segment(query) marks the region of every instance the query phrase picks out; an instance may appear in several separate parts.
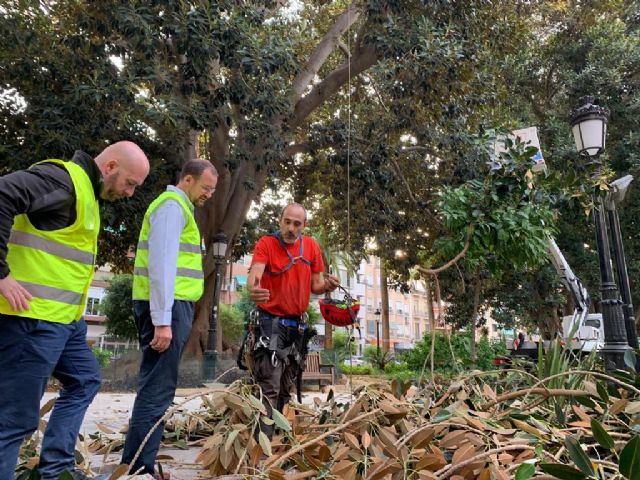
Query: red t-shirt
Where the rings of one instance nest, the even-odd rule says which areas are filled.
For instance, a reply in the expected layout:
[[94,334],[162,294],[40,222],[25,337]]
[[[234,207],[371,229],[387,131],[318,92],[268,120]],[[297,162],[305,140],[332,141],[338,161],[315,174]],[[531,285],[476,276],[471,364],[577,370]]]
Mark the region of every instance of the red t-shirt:
[[312,273],[324,272],[324,265],[320,249],[316,241],[312,237],[303,236],[304,247],[303,256],[311,264],[309,265],[296,258],[300,256],[300,238],[292,245],[285,244],[287,250],[295,260],[295,264],[284,273],[276,275],[269,275],[269,272],[280,272],[290,263],[290,259],[285,250],[277,238],[273,236],[263,236],[257,243],[254,250],[252,261],[252,265],[256,263],[264,263],[266,267],[261,279],[260,286],[270,291],[270,301],[257,305],[262,309],[276,316],[298,316],[303,314],[308,307],[311,291],[311,281]]

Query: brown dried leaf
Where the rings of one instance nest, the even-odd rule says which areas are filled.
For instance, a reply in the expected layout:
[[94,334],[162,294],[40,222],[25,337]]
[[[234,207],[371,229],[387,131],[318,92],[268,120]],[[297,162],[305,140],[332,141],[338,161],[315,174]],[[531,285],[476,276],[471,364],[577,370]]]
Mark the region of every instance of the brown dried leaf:
[[583,421],[589,423],[590,425],[591,418],[581,407],[577,405],[573,405],[572,407],[577,416]]
[[116,480],[127,474],[129,469],[129,465],[127,464],[121,464],[114,470],[108,478],[108,480]]
[[352,434],[348,432],[344,432],[344,438],[347,444],[353,448],[359,450],[361,449],[360,444],[357,438]]
[[483,394],[492,400],[495,401],[497,400],[497,396],[494,390],[486,383],[485,383],[482,388]]
[[57,397],[56,397],[47,401],[40,409],[39,416],[42,417],[48,413],[53,407],[57,399]]
[[448,433],[440,440],[439,444],[440,448],[451,449],[460,447],[463,441],[466,431],[462,430],[453,430]]
[[109,434],[115,434],[116,432],[110,428],[105,425],[101,423],[97,423],[95,424],[98,429],[104,433]]
[[441,456],[434,453],[429,453],[422,456],[418,461],[415,467],[416,470],[428,470],[433,472],[437,471],[446,465],[446,462]]
[[368,449],[371,443],[371,437],[367,431],[365,431],[362,435],[362,444],[364,448],[364,449]]
[[511,421],[517,428],[521,430],[541,438],[544,436],[543,432],[525,422],[512,418]]
[[476,453],[474,446],[470,444],[465,444],[456,450],[453,455],[451,463],[452,465],[456,465],[468,459],[473,457]]
[[623,398],[616,400],[611,406],[609,410],[612,415],[616,415],[623,411],[629,402],[627,399]]

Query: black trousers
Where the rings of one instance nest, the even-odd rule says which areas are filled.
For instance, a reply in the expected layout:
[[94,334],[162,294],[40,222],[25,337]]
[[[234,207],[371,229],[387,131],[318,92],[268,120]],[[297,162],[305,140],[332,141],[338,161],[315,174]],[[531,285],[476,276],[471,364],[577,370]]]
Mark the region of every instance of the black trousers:
[[[282,412],[284,407],[291,399],[291,393],[295,386],[295,382],[299,369],[298,363],[293,355],[287,355],[282,358],[267,348],[260,348],[253,351],[254,366],[253,375],[256,382],[261,388],[263,395],[263,400],[268,416],[272,418],[272,407]],[[300,334],[298,328],[278,325],[277,342],[279,352],[285,351],[298,340]],[[261,312],[259,321],[261,335],[271,338],[273,334],[273,317],[268,314]],[[273,426],[261,423],[261,430],[271,439],[273,432]]]

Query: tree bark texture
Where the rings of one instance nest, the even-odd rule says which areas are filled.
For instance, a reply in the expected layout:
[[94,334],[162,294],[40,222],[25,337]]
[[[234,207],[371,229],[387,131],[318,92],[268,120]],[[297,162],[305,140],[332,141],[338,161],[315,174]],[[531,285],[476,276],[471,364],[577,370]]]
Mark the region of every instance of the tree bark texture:
[[[204,261],[205,287],[203,296],[196,306],[192,333],[185,348],[186,355],[198,357],[204,352],[207,340],[208,323],[212,307],[214,292],[214,264],[210,247],[212,237],[220,232],[225,233],[229,241],[228,258],[253,201],[257,201],[266,184],[268,168],[259,164],[264,152],[265,144],[247,144],[244,133],[245,119],[236,106],[231,105],[228,116],[221,115],[215,128],[205,132],[207,136],[204,156],[212,162],[218,171],[218,183],[214,194],[203,207],[196,210],[196,219],[201,230],[207,251]],[[357,44],[345,63],[329,73],[304,96],[304,92],[311,83],[334,49],[339,48],[340,38],[360,17],[362,9],[354,4],[337,17],[318,44],[300,73],[291,86],[293,101],[288,115],[271,118],[273,130],[284,136],[290,135],[293,131],[307,121],[310,115],[349,81],[376,63],[380,57],[374,47]],[[248,153],[248,159],[238,162],[231,170],[227,162],[232,146],[232,140],[236,148]],[[189,135],[181,162],[194,158],[197,135]],[[224,335],[218,317],[217,333],[220,339]],[[232,126],[237,135],[233,139],[230,134]],[[332,331],[328,330],[326,337],[330,337]]]

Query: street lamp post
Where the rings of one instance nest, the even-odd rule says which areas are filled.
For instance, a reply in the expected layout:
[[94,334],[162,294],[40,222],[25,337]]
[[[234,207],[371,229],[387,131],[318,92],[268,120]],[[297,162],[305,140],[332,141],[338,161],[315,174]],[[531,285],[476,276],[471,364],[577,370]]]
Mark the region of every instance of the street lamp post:
[[227,238],[225,234],[221,232],[212,237],[212,252],[215,264],[214,277],[214,290],[213,303],[209,323],[207,344],[207,348],[204,354],[203,371],[204,380],[209,380],[214,378],[216,366],[218,347],[221,342],[221,337],[218,339],[218,321],[219,303],[221,284],[221,275],[220,268],[226,256],[227,244]]
[[[605,339],[605,345],[602,351],[606,370],[625,369],[624,355],[629,348],[622,303],[614,277],[603,200],[600,195],[594,192],[594,216],[601,282],[601,300]],[[606,108],[600,106],[594,97],[588,96],[581,99],[577,108],[572,112],[571,125],[577,149],[580,155],[587,159],[587,165],[592,166],[594,170],[594,177],[599,177],[601,168],[600,155],[605,150],[606,131],[609,112]]]
[[609,225],[612,235],[613,256],[615,260],[617,277],[623,304],[628,345],[634,349],[638,349],[638,340],[635,323],[634,311],[631,296],[631,292],[620,226],[617,204],[624,200],[628,188],[633,179],[633,175],[627,175],[618,179],[611,183],[609,192],[606,196],[604,205],[608,215]]
[[380,356],[380,317],[381,313],[380,309],[376,309],[374,313],[376,321],[376,345],[378,359]]

